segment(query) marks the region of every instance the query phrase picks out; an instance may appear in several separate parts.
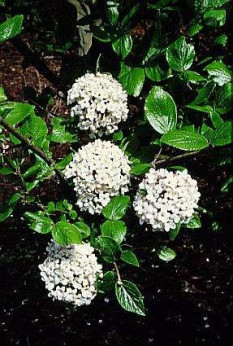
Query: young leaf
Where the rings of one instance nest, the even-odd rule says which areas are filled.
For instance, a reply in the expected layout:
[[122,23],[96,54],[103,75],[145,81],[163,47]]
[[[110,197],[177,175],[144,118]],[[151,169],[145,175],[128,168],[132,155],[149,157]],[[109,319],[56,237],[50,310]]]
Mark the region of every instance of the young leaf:
[[60,161],[56,163],[55,168],[61,170],[62,170],[71,162],[73,157],[72,153],[70,153],[70,154]]
[[158,253],[158,257],[162,260],[167,262],[173,260],[176,256],[176,255],[175,251],[170,248],[169,248],[165,246],[164,247],[160,249]]
[[123,280],[121,284],[117,283],[115,285],[115,292],[117,299],[119,303],[122,307],[124,309],[127,311],[140,315],[145,316],[145,309],[143,299],[143,297],[135,284],[129,281]]
[[1,103],[7,100],[7,98],[5,94],[4,90],[1,86],[0,88],[0,103]]
[[135,254],[130,250],[126,250],[122,252],[121,259],[123,261],[134,266],[139,267],[139,263],[137,258]]
[[123,221],[117,220],[112,221],[110,220],[106,220],[101,226],[101,231],[103,236],[105,236],[113,238],[116,242],[120,244],[123,240],[126,234],[126,225]]
[[78,227],[65,221],[58,221],[52,231],[52,235],[55,241],[59,244],[63,246],[65,246],[71,244],[81,244],[82,242],[82,237]]
[[115,198],[114,196],[105,208],[103,208],[102,212],[105,217],[110,220],[116,220],[120,219],[125,215],[127,207],[129,206],[130,201],[130,197],[128,196],[116,196]]
[[161,142],[179,149],[187,151],[200,150],[205,148],[208,147],[208,143],[207,139],[203,136],[197,133],[187,131],[179,130],[174,130],[164,135],[163,135],[161,139]]
[[16,103],[14,107],[7,115],[5,119],[6,122],[11,125],[15,125],[27,118],[29,115],[33,115],[34,113],[34,106],[31,105],[26,103]]
[[2,42],[11,38],[17,35],[22,31],[23,15],[17,15],[13,17],[0,24],[0,42]]
[[114,41],[113,41],[112,45],[113,49],[116,53],[116,54],[121,55],[123,59],[129,54],[132,48],[133,44],[133,42],[131,36],[128,34],[126,34],[118,38]]
[[12,213],[20,198],[21,198],[21,194],[17,193],[14,193],[9,199],[7,203],[6,209],[1,212],[1,209],[0,212],[0,222],[1,222],[8,218]]
[[139,175],[147,173],[152,166],[150,165],[152,164],[145,163],[141,163],[143,164],[138,164],[132,165],[131,174],[135,175]]
[[187,44],[184,36],[182,36],[179,38],[167,48],[166,53],[166,59],[170,67],[174,70],[180,72],[182,72],[189,69],[192,65],[195,55],[195,53],[194,46],[190,44]]
[[123,87],[129,95],[131,95],[135,97],[139,96],[140,93],[143,87],[144,82],[145,78],[144,69],[140,68],[132,68],[128,66],[126,66],[122,61],[121,66],[121,70],[119,75],[118,78]]
[[151,125],[155,130],[161,134],[163,134],[175,128],[177,120],[177,110],[176,105],[172,97],[160,87],[153,87],[150,92],[146,99],[144,109],[146,117]]

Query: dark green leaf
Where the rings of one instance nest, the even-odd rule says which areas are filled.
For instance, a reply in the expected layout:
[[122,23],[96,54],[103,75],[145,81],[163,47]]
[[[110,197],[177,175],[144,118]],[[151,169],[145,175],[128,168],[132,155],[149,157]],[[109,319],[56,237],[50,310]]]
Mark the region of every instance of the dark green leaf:
[[123,280],[121,284],[116,283],[115,286],[115,293],[118,301],[122,308],[130,312],[135,313],[139,315],[145,316],[145,309],[143,299],[143,297],[135,284],[129,281]]
[[224,123],[213,131],[211,135],[211,144],[214,146],[223,146],[229,144],[233,142],[233,135],[232,137],[233,129],[233,122],[231,121],[229,121]]
[[105,273],[103,277],[98,283],[98,292],[108,293],[109,292],[113,290],[115,286],[116,278],[116,273],[112,271],[109,271]]
[[132,48],[133,44],[133,42],[131,36],[128,34],[126,34],[118,38],[114,41],[113,41],[112,45],[113,49],[116,53],[116,54],[121,55],[123,59],[129,54]]
[[144,82],[145,78],[144,69],[140,68],[132,68],[128,66],[127,66],[123,63],[121,63],[121,70],[119,75],[118,78],[123,87],[127,92],[128,94],[133,96],[135,97],[139,96],[140,93],[143,87]]
[[119,259],[122,251],[120,245],[113,239],[109,237],[102,236],[98,238],[98,243],[100,247],[103,258],[106,262],[111,263],[112,263],[118,259]]
[[134,266],[139,267],[139,263],[137,258],[135,254],[130,250],[125,250],[122,252],[121,259],[121,260],[125,262]]
[[166,58],[169,65],[173,70],[180,72],[187,70],[191,67],[195,56],[194,46],[186,43],[185,38],[184,36],[179,37],[174,43],[169,46],[166,51]]

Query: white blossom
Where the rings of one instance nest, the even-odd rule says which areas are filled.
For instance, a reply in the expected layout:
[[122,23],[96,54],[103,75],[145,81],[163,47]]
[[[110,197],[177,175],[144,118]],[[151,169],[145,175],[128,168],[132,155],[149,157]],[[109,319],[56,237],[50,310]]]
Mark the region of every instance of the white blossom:
[[86,73],[85,75],[77,79],[70,90],[69,89],[67,103],[72,106],[71,111],[71,116],[78,116],[78,127],[82,130],[88,130],[92,137],[99,136],[111,134],[118,129],[118,125],[121,121],[125,121],[128,117],[127,96],[120,83],[111,76],[112,75],[97,73],[96,75],[91,73]]
[[48,296],[58,300],[71,303],[77,306],[85,305],[89,305],[96,296],[97,292],[95,284],[98,276],[103,277],[102,269],[102,265],[97,263],[97,259],[94,253],[94,249],[89,243],[77,244],[62,247],[53,241],[51,241],[46,249],[48,253],[48,255],[44,262],[39,266],[41,277],[45,284],[46,289],[49,291]]
[[191,178],[187,171],[188,170],[180,171],[169,171],[165,169],[154,170],[152,167],[140,184],[133,205],[137,215],[138,215],[140,224],[146,223],[151,225],[153,231],[157,231],[157,230],[169,232],[171,229],[175,229],[178,223],[188,223],[198,206],[198,201],[200,196],[197,185],[197,181]]
[[77,204],[81,211],[88,211],[90,214],[101,213],[102,208],[106,206],[112,197],[121,194],[125,194],[128,190],[128,186],[130,182],[130,170],[129,161],[120,148],[108,141],[103,141],[98,139],[82,147],[74,154],[73,159],[65,169],[64,174],[67,179],[72,178],[77,197]]

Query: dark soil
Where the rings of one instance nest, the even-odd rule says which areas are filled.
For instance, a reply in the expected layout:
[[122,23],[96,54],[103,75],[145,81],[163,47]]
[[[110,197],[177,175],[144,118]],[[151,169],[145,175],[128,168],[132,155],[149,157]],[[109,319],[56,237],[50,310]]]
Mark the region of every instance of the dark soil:
[[[131,280],[138,284],[145,297],[147,317],[138,317],[121,310],[112,296],[96,298],[90,306],[73,310],[70,306],[53,301],[47,297],[47,293],[39,276],[38,265],[43,261],[45,248],[49,237],[36,234],[29,230],[20,219],[16,209],[15,216],[0,226],[0,235],[1,253],[0,258],[1,274],[1,345],[41,346],[46,345],[54,346],[63,345],[213,345],[231,346],[233,342],[233,320],[232,313],[233,303],[232,240],[232,213],[230,196],[220,192],[221,185],[229,175],[229,169],[223,169],[210,160],[211,152],[204,157],[190,160],[188,166],[197,179],[202,196],[202,206],[212,211],[213,215],[203,215],[203,227],[198,230],[182,231],[172,245],[177,253],[176,259],[168,264],[158,259],[154,249],[158,245],[159,237],[136,227],[135,220],[130,220],[132,233],[127,240],[134,248],[141,262],[141,268],[137,269],[121,266],[122,278]],[[57,97],[59,91],[32,67],[22,68],[22,57],[11,44],[3,44],[0,53],[0,60],[2,64],[0,71],[0,80],[11,100],[25,100],[25,86],[33,88],[38,91],[48,86]],[[67,110],[64,103],[58,96],[51,109],[58,114],[66,114]],[[52,57],[46,61],[54,73],[58,73],[60,63],[59,58]],[[50,199],[58,192],[45,184],[43,189]],[[59,157],[60,150],[58,146],[53,155]],[[0,198],[3,190],[0,185]],[[218,232],[212,230],[217,228]]]

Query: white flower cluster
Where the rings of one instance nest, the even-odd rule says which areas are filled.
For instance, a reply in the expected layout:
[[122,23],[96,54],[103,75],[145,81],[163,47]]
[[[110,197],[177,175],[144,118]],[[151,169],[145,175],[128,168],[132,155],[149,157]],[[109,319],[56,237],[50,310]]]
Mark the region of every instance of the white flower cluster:
[[198,207],[197,205],[200,195],[198,191],[197,183],[187,172],[187,170],[174,172],[163,169],[155,170],[152,167],[143,180],[139,185],[139,189],[136,195],[133,205],[136,212],[139,217],[141,224],[145,222],[151,225],[153,231],[159,230],[167,232],[175,228],[177,223],[188,223],[194,213],[194,209]]
[[92,138],[96,135],[101,136],[104,134],[108,135],[117,130],[119,122],[126,120],[128,116],[127,95],[119,82],[114,79],[111,75],[98,73],[96,75],[91,73],[86,73],[85,75],[77,79],[70,90],[68,92],[67,104],[72,105],[71,112],[71,116],[77,115],[79,118],[78,127],[82,130],[89,130]]
[[51,241],[46,249],[48,253],[48,256],[44,262],[39,267],[42,280],[45,281],[45,286],[49,292],[48,296],[61,301],[69,302],[77,306],[85,305],[89,305],[95,297],[97,293],[95,285],[97,276],[102,277],[102,265],[98,264],[95,254],[93,253],[94,249],[88,243],[78,244],[62,247],[57,244],[53,241]]
[[112,197],[127,192],[130,181],[130,170],[129,161],[119,147],[108,141],[103,141],[98,139],[80,148],[75,154],[72,161],[70,163],[64,170],[64,174],[67,179],[73,177],[74,189],[77,195],[77,204],[81,211],[88,211],[90,214],[101,213],[102,208],[106,206]]

